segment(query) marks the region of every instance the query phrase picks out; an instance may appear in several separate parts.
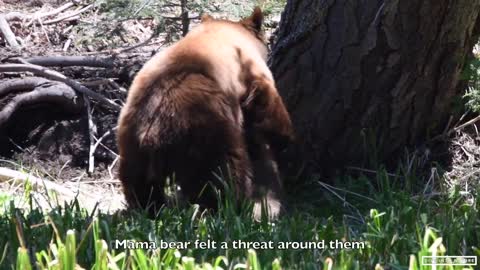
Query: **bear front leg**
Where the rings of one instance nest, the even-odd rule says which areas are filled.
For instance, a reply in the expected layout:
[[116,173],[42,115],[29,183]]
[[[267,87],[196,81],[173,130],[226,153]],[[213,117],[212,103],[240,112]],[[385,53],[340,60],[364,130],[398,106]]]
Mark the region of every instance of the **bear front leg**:
[[251,199],[253,195],[253,190],[254,188],[252,182],[253,175],[252,174],[252,165],[248,153],[248,151],[243,132],[240,128],[235,128],[232,135],[231,145],[229,147],[227,154],[227,160],[228,168],[230,175],[233,179],[235,184],[236,192],[237,199],[242,198]]
[[257,134],[260,133],[275,150],[279,150],[285,147],[286,145],[294,140],[294,133],[292,123],[288,112],[272,81],[270,81],[265,78],[257,78],[252,82],[250,90],[242,106],[246,118],[245,120],[247,124],[253,128]]
[[[181,170],[177,170],[177,179],[181,186],[182,194],[192,203],[197,203],[203,207],[216,209],[218,204],[216,198],[216,194],[212,188],[211,184],[222,190],[225,184],[222,181],[233,184],[234,197],[236,201],[243,199],[252,199],[252,174],[251,163],[248,154],[242,128],[233,119],[223,119],[215,120],[216,114],[209,121],[208,126],[193,133],[189,139],[190,149],[188,150],[187,159],[183,159],[184,163],[189,165]],[[211,133],[206,134],[200,130],[207,130]]]
[[254,188],[255,192],[254,197],[254,203],[253,215],[255,220],[261,220],[262,213],[267,213],[268,220],[273,220],[278,218],[282,210],[283,190],[279,169],[275,157],[275,153],[269,144],[260,136],[255,136],[250,129],[247,136],[249,151],[249,155],[252,162],[254,177]]

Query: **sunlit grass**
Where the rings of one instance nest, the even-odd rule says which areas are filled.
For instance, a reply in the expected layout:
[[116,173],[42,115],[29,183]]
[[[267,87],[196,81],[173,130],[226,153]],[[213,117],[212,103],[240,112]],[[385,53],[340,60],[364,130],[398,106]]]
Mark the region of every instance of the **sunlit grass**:
[[[471,255],[480,256],[480,226],[478,192],[470,191],[474,199],[466,200],[458,188],[447,193],[434,195],[405,189],[395,176],[381,171],[373,178],[363,177],[338,179],[338,183],[331,185],[314,179],[300,186],[287,189],[296,193],[288,198],[289,206],[288,213],[275,222],[254,222],[251,217],[252,206],[246,203],[240,210],[233,206],[231,192],[223,196],[217,212],[202,211],[196,206],[180,208],[163,208],[154,221],[137,212],[119,212],[114,214],[92,213],[85,210],[76,201],[55,208],[47,212],[33,205],[29,211],[18,210],[13,203],[3,202],[1,206],[5,211],[0,216],[0,269],[78,269],[82,267],[86,269],[383,269],[433,269],[420,264],[422,256],[443,255]],[[188,249],[127,249],[123,246],[115,246],[115,240],[132,240],[158,244],[162,242],[190,242]],[[278,243],[307,242],[319,242],[323,240],[326,248],[310,249],[280,249]],[[233,249],[233,241],[239,240],[249,243],[258,242],[262,243],[273,242],[274,249]],[[329,244],[334,240],[363,243],[363,249],[333,249]],[[199,242],[217,242],[216,248],[194,248],[195,240]],[[435,269],[465,269],[460,266],[440,266]],[[220,246],[223,241],[229,248]],[[410,179],[421,184],[420,179]]]

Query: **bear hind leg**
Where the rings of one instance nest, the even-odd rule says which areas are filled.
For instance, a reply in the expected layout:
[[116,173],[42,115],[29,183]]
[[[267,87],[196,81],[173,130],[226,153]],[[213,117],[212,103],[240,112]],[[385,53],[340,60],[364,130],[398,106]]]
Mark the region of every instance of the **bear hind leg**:
[[151,177],[156,175],[152,171],[154,164],[150,164],[152,161],[144,154],[138,152],[140,151],[130,151],[130,153],[120,158],[119,175],[120,180],[121,180],[126,201],[129,207],[133,208],[146,210],[150,217],[154,217],[156,213],[165,202],[164,191],[164,183],[165,179],[161,179],[161,177]]

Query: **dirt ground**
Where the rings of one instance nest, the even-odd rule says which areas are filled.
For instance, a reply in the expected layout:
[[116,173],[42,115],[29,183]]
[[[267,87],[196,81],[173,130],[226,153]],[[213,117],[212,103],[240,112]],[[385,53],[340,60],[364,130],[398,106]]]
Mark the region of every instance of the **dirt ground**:
[[[103,108],[94,102],[91,107],[96,139],[109,132],[102,140],[94,154],[95,167],[93,173],[87,173],[89,150],[89,130],[86,110],[70,115],[60,108],[47,104],[26,108],[16,113],[6,126],[0,129],[0,167],[25,172],[29,175],[57,183],[71,191],[67,194],[50,189],[46,191],[43,186],[38,185],[31,187],[27,180],[7,179],[0,181],[0,196],[13,196],[18,206],[29,208],[29,198],[31,194],[35,206],[49,209],[57,203],[63,204],[77,198],[89,211],[95,208],[104,212],[117,210],[125,207],[120,185],[116,175],[118,157],[116,147],[114,127],[119,113]],[[161,34],[150,39],[153,33],[153,25],[151,20],[139,21],[134,20],[123,23],[123,27],[128,30],[118,37],[108,41],[94,38],[95,27],[77,26],[83,22],[100,21],[95,11],[82,13],[79,20],[46,25],[36,24],[27,25],[35,15],[51,11],[71,1],[43,0],[22,1],[2,0],[0,4],[0,13],[18,12],[29,15],[28,19],[8,22],[22,47],[20,52],[10,49],[0,34],[0,62],[5,63],[12,57],[27,57],[47,55],[90,55],[104,57],[112,55],[112,50],[126,48],[147,40],[149,43],[117,56],[114,69],[79,67],[52,68],[86,85],[92,89],[122,104],[126,96],[126,91],[135,73],[145,61],[165,45],[165,35]],[[20,75],[13,74],[0,74],[0,82]],[[70,13],[81,7],[75,7],[58,15],[41,19],[46,20]],[[12,96],[0,97],[0,104],[5,105]],[[65,43],[71,38],[71,46],[65,49]],[[112,84],[101,83],[106,79],[112,80]]]

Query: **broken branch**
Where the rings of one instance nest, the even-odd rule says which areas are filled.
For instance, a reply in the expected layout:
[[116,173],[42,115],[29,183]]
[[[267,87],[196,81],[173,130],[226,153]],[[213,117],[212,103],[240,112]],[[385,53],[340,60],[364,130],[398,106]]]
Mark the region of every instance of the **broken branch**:
[[[30,182],[33,189],[38,191],[40,186],[44,188],[49,191],[51,190],[56,192],[61,195],[66,196],[73,199],[78,195],[69,189],[62,186],[54,182],[45,179],[41,179],[30,174],[17,171],[3,167],[0,167],[0,182],[4,182],[13,179],[20,180],[23,182]],[[82,196],[86,196],[89,198],[88,194],[81,194]]]
[[91,111],[90,101],[85,96],[84,101],[86,106],[87,112],[88,127],[89,141],[89,151],[88,172],[89,176],[93,173],[94,167],[94,151],[95,153],[94,140],[95,126],[93,122],[93,119]]
[[53,10],[45,13],[35,14],[33,16],[29,16],[29,17],[33,17],[32,21],[31,21],[26,25],[29,26],[35,21],[39,22],[38,21],[42,18],[45,17],[49,17],[55,15],[64,11],[74,6],[75,5],[73,2],[69,2],[60,7]]
[[50,20],[44,21],[42,24],[46,25],[51,24],[57,23],[77,16],[86,11],[92,8],[93,8],[93,4],[91,4],[79,10],[74,12],[57,18]]
[[114,63],[113,57],[107,57],[85,56],[34,56],[36,57],[22,58],[27,62],[31,64],[43,66],[55,66],[62,67],[73,66],[77,66],[100,67],[109,68],[113,67]]
[[0,31],[9,45],[14,49],[19,50],[20,48],[20,46],[17,41],[15,35],[11,29],[5,17],[5,16],[6,15],[0,14]]
[[36,75],[42,76],[52,80],[63,82],[71,87],[75,90],[92,98],[98,101],[108,107],[116,111],[120,110],[122,107],[111,100],[93,91],[79,83],[75,81],[56,71],[45,68],[41,66],[30,64],[4,64],[0,66],[0,72],[30,72]]

